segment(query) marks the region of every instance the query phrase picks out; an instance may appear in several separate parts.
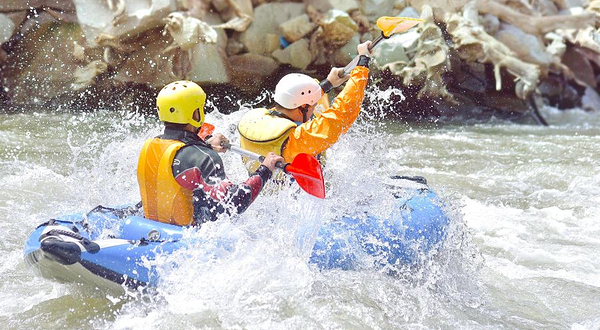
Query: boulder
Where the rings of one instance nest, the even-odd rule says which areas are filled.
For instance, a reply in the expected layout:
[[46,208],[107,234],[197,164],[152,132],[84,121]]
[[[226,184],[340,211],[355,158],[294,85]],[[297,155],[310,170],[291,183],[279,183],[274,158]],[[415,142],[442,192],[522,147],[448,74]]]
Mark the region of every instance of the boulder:
[[309,48],[309,44],[308,40],[304,39],[300,39],[287,47],[281,50],[277,50],[273,52],[272,56],[276,59],[283,64],[289,64],[293,67],[305,70],[312,61],[312,56]]
[[166,24],[164,28],[166,32],[170,35],[173,41],[164,51],[167,52],[175,48],[179,48],[185,51],[192,49],[197,44],[201,42],[209,44],[216,43],[217,39],[217,33],[209,24],[198,19],[197,18],[188,16],[181,12],[173,12],[166,17],[164,21]]
[[[405,51],[403,42],[404,40],[403,35],[392,35],[391,37],[380,42],[373,50],[373,58],[375,59],[375,63],[377,67],[381,68],[388,64],[395,62],[399,62],[408,63],[409,59]],[[356,49],[354,52],[356,53]]]
[[163,36],[159,29],[155,29],[152,34],[151,42],[143,44],[127,56],[125,61],[116,67],[116,72],[113,79],[116,83],[129,83],[133,84],[143,82],[154,88],[160,88],[170,82],[179,79],[185,79],[190,69],[190,52],[179,49],[175,49],[168,55],[164,53],[164,49],[169,45],[169,41],[166,36]]
[[[489,63],[493,64],[496,83],[496,90],[500,91],[502,87],[501,68],[505,67],[510,73],[519,79],[515,88],[515,94],[522,99],[526,99],[535,89],[541,74],[540,69],[536,65],[527,63],[517,58],[514,52],[496,39],[486,33],[482,26],[475,22],[467,18],[468,15],[449,14],[446,19],[447,29],[454,42],[454,46],[462,60],[470,62],[477,61],[481,63]],[[467,5],[465,11],[475,10],[475,7]]]
[[445,41],[441,29],[434,23],[432,7],[422,6],[422,18],[427,21],[410,30],[414,33],[418,31],[414,54],[408,56],[409,62],[398,61],[389,63],[382,66],[383,69],[388,69],[394,74],[403,78],[403,85],[414,85],[419,86],[418,98],[424,97],[443,98],[449,100],[453,99],[451,95],[448,91],[442,78],[445,72],[447,72],[450,66],[448,55],[449,49]]
[[254,9],[251,0],[212,0],[212,5],[216,8],[220,15],[221,20],[225,22],[238,18],[245,17],[252,19],[254,14]]
[[13,103],[19,104],[40,103],[71,93],[71,88],[76,79],[73,73],[81,67],[81,62],[72,56],[74,42],[83,42],[84,37],[81,29],[77,24],[69,23],[54,23],[42,26],[29,34],[27,38],[22,40],[19,44],[10,54],[3,73],[5,78],[3,84],[8,90],[8,95]]
[[500,31],[498,31],[495,37],[515,53],[518,58],[526,62],[537,64],[544,67],[548,67],[552,60],[550,55],[546,53],[545,48],[541,41],[535,36],[524,32],[520,29],[509,24],[502,23]]
[[100,60],[95,60],[82,67],[76,68],[73,74],[74,76],[74,80],[71,86],[72,90],[82,90],[95,83],[95,80],[97,76],[107,71],[108,67],[107,63]]
[[337,9],[349,13],[356,10],[359,10],[360,8],[359,2],[356,0],[304,0],[305,4],[313,6],[315,9],[321,12],[326,12],[332,9]]
[[[190,58],[191,71],[189,72],[188,79],[192,80],[200,84],[219,84],[231,82],[231,68],[226,54],[226,50],[228,38],[226,33],[223,29],[218,29],[216,43],[198,43],[192,48]],[[216,25],[221,23],[219,16],[214,13],[208,13],[203,19],[210,25]]]
[[63,11],[74,11],[75,7],[72,0],[2,0],[0,3],[0,12],[28,11],[31,8],[43,8],[41,7],[57,9]]
[[188,78],[200,84],[218,84],[229,83],[231,79],[230,74],[231,69],[224,49],[214,44],[206,44],[200,43],[195,46],[191,60],[191,65],[192,69],[189,74]]
[[73,0],[76,8],[78,20],[90,45],[96,46],[96,38],[102,33],[124,39],[134,36],[143,31],[163,26],[164,24],[163,19],[177,8],[175,8],[174,0],[114,0],[106,1],[90,0]]
[[375,21],[378,18],[382,16],[390,16],[395,6],[396,0],[363,0],[360,8],[364,15],[368,17],[371,21]]
[[569,78],[573,78],[576,82],[582,86],[588,86],[596,88],[596,80],[592,66],[590,62],[587,58],[584,52],[581,51],[578,46],[572,46],[568,47],[562,58],[562,62],[569,70],[566,74]]
[[316,27],[316,25],[310,21],[308,15],[303,14],[299,16],[282,23],[280,26],[280,30],[285,40],[292,43],[304,37]]
[[489,35],[496,35],[497,33],[500,29],[500,21],[496,16],[489,14],[485,14],[479,17],[479,23]]
[[581,99],[581,106],[584,110],[591,111],[596,111],[596,112],[600,111],[600,96],[596,90],[588,86],[585,90],[584,94]]
[[595,18],[593,14],[587,13],[583,14],[566,16],[562,15],[550,16],[534,16],[521,13],[508,6],[492,0],[477,0],[476,3],[477,8],[480,13],[487,13],[496,16],[505,22],[515,26],[527,33],[539,36],[557,29],[582,29],[595,24]]
[[334,9],[332,9],[325,14],[321,23],[321,26],[323,30],[321,37],[326,45],[332,48],[338,48],[348,43],[358,30],[358,26],[347,13]]
[[248,93],[257,93],[263,86],[264,81],[276,71],[279,67],[279,63],[270,57],[256,54],[247,53],[242,55],[232,56],[229,59],[231,67],[235,68],[232,72],[232,77],[231,84],[236,87]]
[[237,38],[233,37],[234,38],[228,38],[228,42],[226,48],[226,53],[229,57],[243,53],[245,51],[245,47]]
[[15,30],[16,26],[14,22],[7,16],[3,14],[0,14],[0,44],[1,44],[9,40],[12,36]]
[[304,4],[300,3],[266,3],[259,6],[254,9],[254,19],[251,25],[240,36],[240,40],[246,47],[250,53],[265,55],[271,55],[267,52],[266,43],[265,35],[272,34],[280,35],[279,26],[290,19],[301,15],[305,13]]
[[[352,61],[357,54],[357,47],[360,42],[360,36],[356,33],[351,40],[345,45],[337,50],[333,55],[333,60],[331,64],[337,66],[343,66],[347,65],[351,61]],[[381,44],[373,50],[374,51],[378,49],[381,45]]]

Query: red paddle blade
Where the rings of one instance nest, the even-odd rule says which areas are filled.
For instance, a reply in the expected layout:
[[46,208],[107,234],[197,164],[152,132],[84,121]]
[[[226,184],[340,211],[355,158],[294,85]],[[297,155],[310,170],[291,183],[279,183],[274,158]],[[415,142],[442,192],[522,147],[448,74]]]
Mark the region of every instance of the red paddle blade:
[[210,135],[214,132],[215,128],[215,126],[209,123],[204,122],[200,128],[200,129],[197,135],[203,140],[209,135]]
[[325,198],[325,191],[324,180],[321,165],[315,157],[304,153],[300,153],[294,158],[293,162],[287,165],[285,171],[292,175],[302,189],[309,194],[322,199]]

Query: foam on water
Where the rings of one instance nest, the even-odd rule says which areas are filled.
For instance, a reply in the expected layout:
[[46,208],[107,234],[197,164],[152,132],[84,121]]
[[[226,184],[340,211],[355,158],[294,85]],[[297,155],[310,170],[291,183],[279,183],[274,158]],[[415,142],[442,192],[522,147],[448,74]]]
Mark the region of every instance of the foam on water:
[[[81,329],[218,328],[286,329],[349,328],[396,329],[400,328],[529,329],[549,328],[598,329],[600,266],[596,255],[600,247],[599,201],[600,165],[597,154],[600,121],[596,115],[577,111],[566,113],[544,108],[544,114],[554,126],[549,128],[501,123],[467,126],[413,127],[383,120],[387,100],[400,91],[389,90],[368,95],[374,108],[363,111],[356,125],[329,151],[326,169],[328,199],[318,200],[292,186],[276,195],[260,196],[244,215],[221,219],[185,234],[192,246],[180,253],[159,258],[156,262],[164,279],[153,296],[113,297],[104,292],[60,284],[35,277],[22,262],[22,244],[36,225],[54,216],[89,210],[99,204],[111,206],[138,202],[139,198],[135,170],[139,151],[145,139],[160,134],[161,128],[155,120],[128,113],[37,114],[32,117],[17,114],[0,117],[0,137],[5,149],[0,160],[0,238],[4,261],[0,267],[0,291],[5,298],[0,304],[0,321],[15,329],[37,328],[41,324]],[[341,215],[369,210],[376,215],[388,216],[394,201],[390,194],[380,194],[385,176],[396,175],[425,175],[433,189],[442,196],[453,221],[448,240],[441,251],[418,268],[399,267],[396,277],[377,270],[320,272],[307,262],[318,226]],[[205,118],[236,144],[240,143],[235,126],[251,103],[229,116],[214,111]],[[228,176],[236,183],[248,177],[239,156],[228,152],[223,156]]]

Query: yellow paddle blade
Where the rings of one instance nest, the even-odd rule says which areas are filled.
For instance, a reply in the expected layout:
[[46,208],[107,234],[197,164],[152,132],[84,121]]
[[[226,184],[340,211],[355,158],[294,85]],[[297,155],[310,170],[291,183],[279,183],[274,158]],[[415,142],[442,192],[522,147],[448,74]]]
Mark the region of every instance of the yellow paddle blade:
[[392,34],[405,31],[415,26],[420,23],[425,21],[424,19],[405,17],[391,17],[386,16],[380,17],[377,21],[377,25],[378,27],[386,38],[391,36]]

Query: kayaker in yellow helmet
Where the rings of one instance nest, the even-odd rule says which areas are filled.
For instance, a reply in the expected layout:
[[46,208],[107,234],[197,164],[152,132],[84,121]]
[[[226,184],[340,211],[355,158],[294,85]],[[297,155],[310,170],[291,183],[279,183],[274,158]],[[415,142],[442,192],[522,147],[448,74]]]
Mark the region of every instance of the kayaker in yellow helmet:
[[[317,156],[334,144],[350,127],[358,117],[368,80],[369,50],[370,40],[357,46],[359,58],[356,68],[351,71],[350,75],[340,78],[341,68],[332,68],[326,79],[320,84],[314,79],[306,75],[297,73],[288,74],[281,79],[276,86],[274,96],[276,104],[272,109],[260,108],[254,109],[245,114],[238,125],[242,148],[257,153],[265,155],[271,152],[283,156],[286,162],[291,162],[300,153],[305,153]],[[344,88],[334,100],[331,106],[327,106],[323,112],[316,114],[314,110],[320,99],[330,90],[341,85],[348,80]],[[247,167],[251,172],[259,165],[255,161],[244,159]]]
[[140,154],[138,163],[137,174],[145,217],[157,221],[179,225],[192,225],[216,220],[218,215],[224,213],[242,213],[253,202],[271,176],[276,163],[284,159],[272,153],[268,153],[260,166],[242,184],[234,184],[226,178],[223,162],[217,152],[226,152],[222,144],[229,141],[220,133],[203,140],[197,134],[204,120],[204,109],[206,94],[196,83],[189,81],[177,81],[167,85],[159,92],[156,102],[160,119],[165,125],[164,134],[146,141]]

